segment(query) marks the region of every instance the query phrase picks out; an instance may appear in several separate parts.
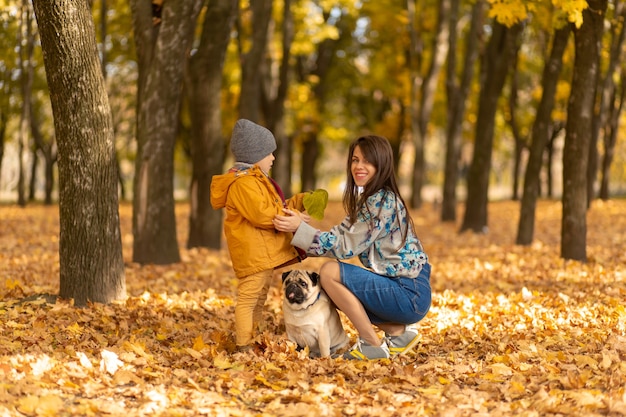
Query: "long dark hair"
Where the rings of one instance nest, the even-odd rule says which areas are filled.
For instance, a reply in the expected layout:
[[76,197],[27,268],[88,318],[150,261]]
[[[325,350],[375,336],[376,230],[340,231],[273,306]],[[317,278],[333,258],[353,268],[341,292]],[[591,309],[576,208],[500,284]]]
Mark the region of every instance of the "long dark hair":
[[[343,195],[343,205],[352,225],[356,221],[358,212],[364,205],[369,212],[370,208],[365,204],[368,198],[383,188],[386,192],[395,194],[396,202],[401,201],[406,211],[406,215],[411,229],[414,231],[413,221],[407,206],[401,195],[396,180],[393,157],[393,152],[391,146],[386,138],[375,135],[366,135],[354,140],[350,145],[347,163],[347,183]],[[351,171],[352,161],[354,150],[358,146],[365,159],[375,167],[376,171],[373,177],[363,188],[359,193],[359,188],[355,183]],[[404,230],[403,237],[403,244],[405,244],[408,233],[409,227]]]

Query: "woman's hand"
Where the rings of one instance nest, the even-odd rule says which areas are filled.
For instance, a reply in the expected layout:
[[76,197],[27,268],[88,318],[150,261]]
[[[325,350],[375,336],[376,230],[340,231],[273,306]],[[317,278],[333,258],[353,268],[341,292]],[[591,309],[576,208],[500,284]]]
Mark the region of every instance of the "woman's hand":
[[[283,232],[295,232],[298,228],[303,220],[301,217],[301,214],[288,209],[283,209],[286,215],[276,215],[273,221],[276,230]],[[305,217],[309,215],[304,214]]]

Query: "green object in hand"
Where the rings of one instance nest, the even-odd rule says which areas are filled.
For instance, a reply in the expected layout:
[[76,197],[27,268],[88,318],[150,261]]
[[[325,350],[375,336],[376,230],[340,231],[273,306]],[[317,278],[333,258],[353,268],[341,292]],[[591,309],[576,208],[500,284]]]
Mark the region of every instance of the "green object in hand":
[[323,189],[318,189],[306,194],[303,199],[303,203],[306,211],[311,217],[317,220],[322,220],[324,216],[324,212],[328,202],[328,192]]

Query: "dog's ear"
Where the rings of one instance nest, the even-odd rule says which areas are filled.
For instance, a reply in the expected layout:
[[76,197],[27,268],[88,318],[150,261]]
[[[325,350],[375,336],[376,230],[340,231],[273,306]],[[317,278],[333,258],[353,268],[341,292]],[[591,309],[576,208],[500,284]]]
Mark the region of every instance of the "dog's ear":
[[309,275],[313,284],[313,285],[317,285],[317,284],[319,280],[319,274],[315,272],[308,272]]
[[292,271],[285,271],[287,272],[283,272],[282,275],[282,282],[284,282],[287,277],[290,273]]

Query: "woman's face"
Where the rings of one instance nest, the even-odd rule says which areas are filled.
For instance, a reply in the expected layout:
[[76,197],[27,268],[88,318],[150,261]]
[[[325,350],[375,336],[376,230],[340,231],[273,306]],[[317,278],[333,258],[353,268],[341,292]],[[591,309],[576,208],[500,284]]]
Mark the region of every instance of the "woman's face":
[[275,158],[272,152],[270,154],[256,163],[263,172],[269,175],[269,173],[275,159]]
[[376,167],[371,163],[365,159],[363,155],[359,146],[355,146],[351,162],[351,173],[354,181],[357,186],[362,187],[366,185],[374,176],[376,172]]

